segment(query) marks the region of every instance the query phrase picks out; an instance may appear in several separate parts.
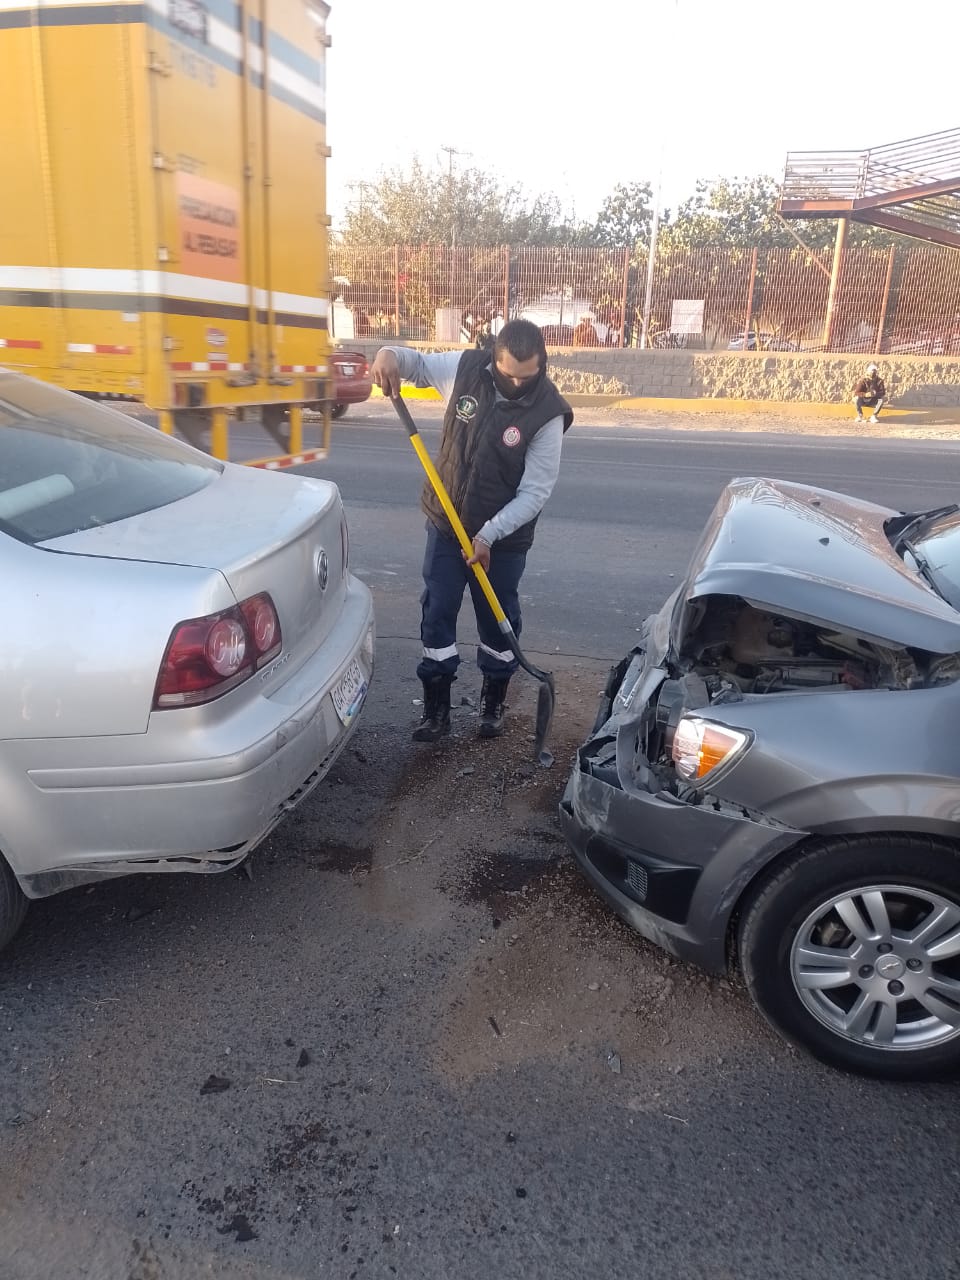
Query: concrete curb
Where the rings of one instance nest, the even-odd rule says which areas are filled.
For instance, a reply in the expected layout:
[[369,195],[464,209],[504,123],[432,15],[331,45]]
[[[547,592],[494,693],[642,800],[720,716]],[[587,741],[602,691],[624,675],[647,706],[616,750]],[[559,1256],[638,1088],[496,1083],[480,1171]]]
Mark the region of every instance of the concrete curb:
[[[626,397],[611,395],[566,393],[565,397],[573,408],[605,408],[642,413],[712,414],[735,416],[772,416],[794,418],[822,418],[855,424],[850,404],[795,401],[790,402],[717,398]],[[911,408],[903,406],[882,410],[881,423],[902,426],[960,426],[960,408]],[[405,399],[440,402],[441,397],[433,388],[403,387],[402,394]],[[380,388],[373,387],[372,398],[383,397]]]

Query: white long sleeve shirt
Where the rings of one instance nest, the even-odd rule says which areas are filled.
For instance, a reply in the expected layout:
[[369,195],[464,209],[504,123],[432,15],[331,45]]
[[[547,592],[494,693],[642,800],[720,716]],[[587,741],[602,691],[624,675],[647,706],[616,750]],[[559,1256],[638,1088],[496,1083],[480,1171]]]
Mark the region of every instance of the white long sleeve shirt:
[[[509,535],[541,513],[558,479],[563,437],[563,418],[558,416],[551,419],[538,430],[529,444],[524,461],[524,471],[515,496],[481,527],[476,536],[489,545]],[[407,347],[390,347],[397,358],[402,379],[419,387],[433,387],[447,401],[452,392],[461,355],[458,351],[424,354]],[[504,399],[496,388],[497,399]]]

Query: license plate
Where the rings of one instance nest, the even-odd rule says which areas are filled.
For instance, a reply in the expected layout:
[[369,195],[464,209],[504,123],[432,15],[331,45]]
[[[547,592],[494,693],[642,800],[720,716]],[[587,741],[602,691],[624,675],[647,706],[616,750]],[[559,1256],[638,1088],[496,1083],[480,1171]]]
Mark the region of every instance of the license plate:
[[340,369],[345,376],[352,377],[356,371],[356,366],[352,364],[341,364]]
[[340,682],[332,691],[332,698],[336,712],[344,725],[349,724],[361,706],[367,690],[367,685],[358,662],[352,660]]

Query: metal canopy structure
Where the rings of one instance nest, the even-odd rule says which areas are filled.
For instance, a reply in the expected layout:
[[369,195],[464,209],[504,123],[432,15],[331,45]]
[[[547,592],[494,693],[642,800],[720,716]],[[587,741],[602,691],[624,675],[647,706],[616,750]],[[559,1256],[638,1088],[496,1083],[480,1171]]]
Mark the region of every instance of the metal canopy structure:
[[868,224],[944,246],[960,249],[960,127],[863,151],[793,152],[788,154],[778,208],[784,219],[803,219],[833,217]]

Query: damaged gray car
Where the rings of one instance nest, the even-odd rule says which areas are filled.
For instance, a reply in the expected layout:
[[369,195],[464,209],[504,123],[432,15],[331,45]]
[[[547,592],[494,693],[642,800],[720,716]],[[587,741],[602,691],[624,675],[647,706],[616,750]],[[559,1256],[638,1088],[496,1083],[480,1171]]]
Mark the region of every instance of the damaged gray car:
[[781,1034],[834,1066],[888,1078],[931,1078],[957,1074],[960,1060],[960,506],[907,514],[822,489],[746,477],[726,487],[704,531],[683,584],[641,630],[641,643],[611,673],[594,730],[578,756],[560,807],[561,826],[581,869],[614,909],[646,938],[714,973],[738,966],[760,1011]]

